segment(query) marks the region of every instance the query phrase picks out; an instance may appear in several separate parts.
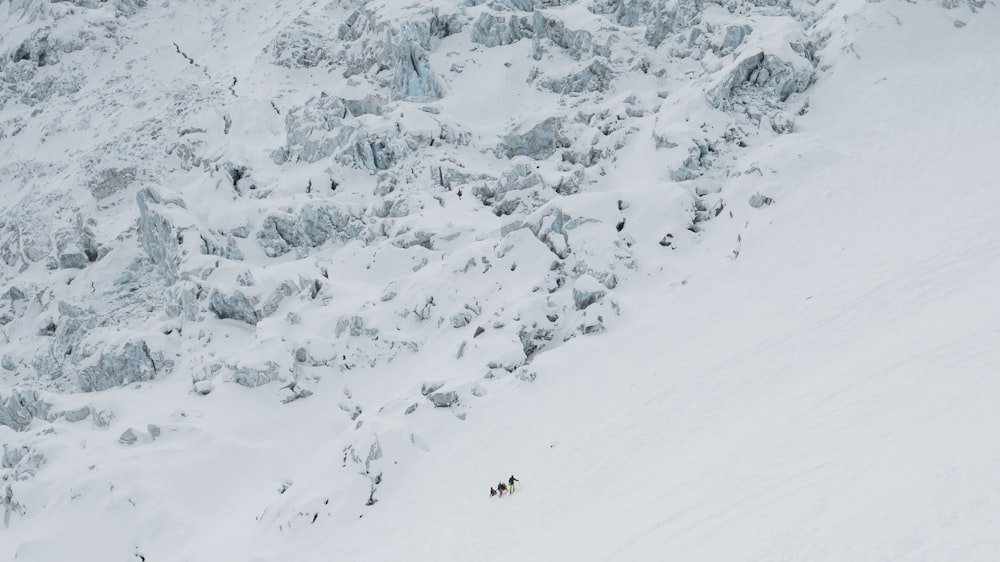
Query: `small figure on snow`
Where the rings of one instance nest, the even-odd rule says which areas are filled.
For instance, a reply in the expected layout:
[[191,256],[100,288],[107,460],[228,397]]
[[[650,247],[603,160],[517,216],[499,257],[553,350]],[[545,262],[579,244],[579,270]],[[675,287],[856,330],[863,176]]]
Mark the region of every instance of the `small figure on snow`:
[[490,496],[493,497],[493,496],[497,496],[498,493],[496,489],[491,486],[490,492]]
[[519,481],[520,480],[516,479],[512,474],[508,480],[509,484],[509,490],[512,494],[515,490],[515,483]]
[[508,489],[506,484],[502,482],[501,481],[498,485],[499,494],[502,498],[502,496]]

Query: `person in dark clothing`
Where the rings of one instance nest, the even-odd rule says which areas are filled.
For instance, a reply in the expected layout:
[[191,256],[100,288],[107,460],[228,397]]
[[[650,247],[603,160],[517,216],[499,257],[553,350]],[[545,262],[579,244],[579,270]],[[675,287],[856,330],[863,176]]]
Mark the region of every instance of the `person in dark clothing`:
[[502,482],[501,481],[498,485],[499,494],[502,498],[502,496],[508,489],[506,484]]
[[490,497],[497,496],[498,493],[496,489],[492,487],[491,486],[490,492]]
[[512,494],[515,490],[515,483],[519,481],[520,480],[516,479],[512,474],[508,480],[509,484],[509,490]]

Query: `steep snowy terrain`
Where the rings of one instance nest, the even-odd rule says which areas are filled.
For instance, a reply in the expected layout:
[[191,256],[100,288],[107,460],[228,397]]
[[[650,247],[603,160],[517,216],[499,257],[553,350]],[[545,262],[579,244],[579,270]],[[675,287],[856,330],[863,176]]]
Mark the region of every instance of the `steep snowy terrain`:
[[[996,148],[1000,8],[989,2],[498,0],[491,2],[182,2],[0,1],[0,421],[3,560],[167,560],[996,560],[1000,555],[1000,413],[1000,326],[994,280],[1000,277]],[[513,497],[489,498],[488,487],[513,473],[522,481]]]

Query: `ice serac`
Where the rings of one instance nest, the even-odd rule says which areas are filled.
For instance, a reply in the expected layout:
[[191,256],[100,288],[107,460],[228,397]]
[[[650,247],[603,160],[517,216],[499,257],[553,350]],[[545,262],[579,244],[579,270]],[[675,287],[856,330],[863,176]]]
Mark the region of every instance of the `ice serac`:
[[279,370],[279,365],[274,362],[266,362],[262,365],[252,365],[238,364],[230,366],[231,374],[231,380],[245,387],[252,388],[266,384],[275,381],[282,380]]
[[427,398],[433,403],[435,407],[445,408],[454,406],[460,401],[457,393],[453,391],[449,391],[447,392],[437,392],[429,394]]
[[752,32],[752,28],[748,25],[735,25],[727,27],[724,38],[718,49],[718,53],[723,56],[733,53],[743,42],[747,35]]
[[511,44],[525,38],[531,38],[533,34],[533,28],[531,20],[526,16],[514,14],[506,17],[488,12],[483,12],[476,20],[470,32],[470,40],[488,47],[493,47]]
[[812,82],[814,74],[810,65],[806,64],[796,66],[775,56],[761,51],[740,60],[726,75],[724,79],[707,93],[709,102],[714,108],[726,110],[732,109],[733,104],[746,99],[751,100],[760,99],[766,102],[775,103],[786,101],[792,93],[805,91]]
[[605,57],[610,56],[610,46],[597,44],[592,33],[583,29],[569,29],[561,19],[548,16],[541,12],[533,12],[532,20],[533,37],[535,41],[534,46],[533,58],[540,61],[542,48],[540,40],[546,39],[574,59],[579,60],[597,55]]
[[214,288],[210,295],[208,303],[208,309],[212,312],[220,319],[232,319],[252,325],[256,325],[259,320],[259,316],[251,300],[241,291],[237,289],[227,294]]
[[174,283],[178,278],[178,270],[181,260],[178,252],[177,241],[172,224],[157,207],[165,202],[152,189],[146,188],[137,193],[136,198],[140,214],[139,227],[139,239],[143,249],[165,281],[168,285]]
[[573,294],[574,306],[576,310],[582,310],[597,302],[607,294],[607,288],[599,282],[593,277],[589,275],[583,275],[576,279],[573,290]]
[[46,420],[52,406],[41,398],[37,391],[31,390],[13,390],[6,398],[0,397],[0,425],[5,425],[16,431],[26,431],[35,418]]
[[329,95],[324,92],[288,112],[285,117],[286,131],[286,145],[271,156],[278,163],[301,161],[316,162],[344,150],[349,144],[352,138],[362,125],[356,118],[366,115],[380,115],[387,100],[371,93],[362,99],[351,100]]
[[557,79],[546,79],[542,85],[547,89],[558,94],[577,94],[587,92],[604,92],[609,88],[614,77],[612,69],[600,59],[595,59],[578,71]]
[[78,383],[81,391],[86,392],[105,390],[126,384],[154,379],[158,373],[157,363],[168,369],[161,354],[155,354],[151,352],[146,342],[142,340],[131,340],[121,345],[110,344],[100,354],[96,363],[81,370]]
[[546,159],[553,155],[558,149],[570,146],[570,139],[563,134],[563,120],[557,117],[550,117],[521,132],[514,132],[507,135],[498,147],[498,151],[506,157],[511,158],[518,156],[527,156],[536,160]]
[[55,264],[61,269],[82,269],[98,259],[101,255],[101,250],[95,240],[95,236],[90,224],[84,225],[82,215],[78,215],[74,225],[57,231],[54,235],[56,243],[56,253]]
[[420,21],[405,21],[396,29],[390,28],[387,32],[386,47],[388,58],[393,66],[393,74],[391,82],[392,99],[422,102],[432,101],[441,98],[444,92],[444,86],[431,67],[428,57],[430,49],[430,26],[428,22]]
[[649,46],[659,47],[670,34],[678,30],[687,29],[700,20],[704,8],[702,0],[678,0],[670,2],[663,0],[602,0],[597,3],[593,11],[611,16],[618,24],[630,27],[645,26],[644,38]]
[[364,229],[364,225],[356,210],[347,205],[327,202],[311,202],[304,205],[297,215],[275,212],[266,217],[255,237],[267,256],[275,257],[285,254],[295,249],[306,249],[320,246],[328,242],[345,242],[359,237]]
[[269,48],[275,64],[288,68],[300,68],[305,69],[314,68],[330,64],[335,46],[324,31],[322,24],[327,23],[324,18],[300,16],[279,32],[270,44]]

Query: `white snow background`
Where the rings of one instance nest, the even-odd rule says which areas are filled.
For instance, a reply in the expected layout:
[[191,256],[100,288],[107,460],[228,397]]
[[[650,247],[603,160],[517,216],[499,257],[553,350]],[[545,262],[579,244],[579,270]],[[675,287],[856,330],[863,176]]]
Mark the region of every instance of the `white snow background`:
[[[490,3],[117,1],[105,2],[0,1],[0,165],[2,265],[0,559],[21,561],[560,560],[564,561],[1000,561],[1000,158],[1000,8],[988,1],[686,2],[511,1]],[[310,240],[308,205],[332,205],[347,218]],[[401,40],[429,16],[452,27],[422,45]],[[492,46],[473,33],[483,13],[503,19]],[[552,117],[561,124],[517,150],[515,136]],[[739,66],[760,52],[784,62],[740,77]],[[488,488],[513,474],[520,480],[516,494],[491,499]],[[742,24],[752,29],[734,45],[725,38]],[[145,342],[137,360],[125,350],[128,342]],[[282,216],[298,231],[281,233]]]

